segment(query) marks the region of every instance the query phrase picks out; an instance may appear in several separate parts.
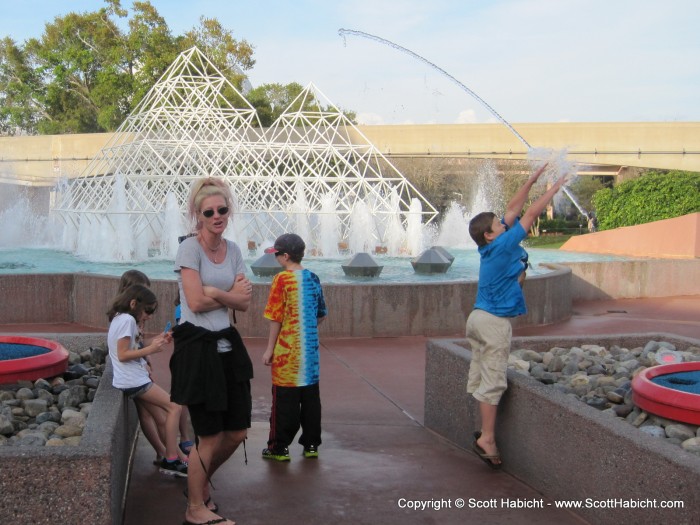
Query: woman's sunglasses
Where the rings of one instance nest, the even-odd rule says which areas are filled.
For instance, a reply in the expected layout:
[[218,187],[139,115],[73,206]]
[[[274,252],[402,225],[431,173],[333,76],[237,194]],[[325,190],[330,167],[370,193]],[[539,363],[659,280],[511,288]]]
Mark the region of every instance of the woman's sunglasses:
[[[223,216],[229,213],[229,207],[225,206],[221,207],[220,207],[216,210],[220,216]],[[204,217],[209,218],[213,217],[214,215],[214,209],[208,209],[201,212]]]
[[144,311],[145,314],[149,315],[153,315],[156,309],[157,308],[145,308]]

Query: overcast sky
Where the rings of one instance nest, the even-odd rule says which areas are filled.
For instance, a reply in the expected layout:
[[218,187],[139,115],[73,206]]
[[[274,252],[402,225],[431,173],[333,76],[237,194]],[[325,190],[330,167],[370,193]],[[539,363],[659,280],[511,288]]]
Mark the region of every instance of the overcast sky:
[[[546,122],[700,121],[700,6],[693,0],[418,0],[150,0],[177,35],[196,25],[200,16],[215,17],[239,39],[244,39],[254,46],[256,65],[248,74],[254,87],[264,83],[312,82],[334,105],[355,111],[361,124],[496,122],[493,113],[467,92],[471,90],[509,123]],[[18,42],[43,34],[44,24],[71,11],[93,11],[105,5],[100,0],[0,0],[0,37],[9,36]],[[341,28],[367,33],[406,48],[450,74],[463,88],[433,67],[393,47],[363,36],[337,34]],[[131,9],[132,0],[122,0],[122,6]]]

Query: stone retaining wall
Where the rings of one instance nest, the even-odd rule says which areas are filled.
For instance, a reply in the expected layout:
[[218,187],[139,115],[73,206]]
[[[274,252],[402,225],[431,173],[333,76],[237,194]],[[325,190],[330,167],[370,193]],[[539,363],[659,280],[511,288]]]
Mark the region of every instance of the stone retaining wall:
[[[447,283],[363,284],[354,285],[324,284],[323,289],[329,312],[328,318],[320,327],[321,337],[374,337],[415,335],[438,336],[453,336],[464,334],[466,312],[471,310],[476,296],[476,282],[463,281]],[[106,330],[108,325],[105,313],[118,287],[118,277],[89,274],[0,274],[0,296],[13,299],[0,302],[0,319],[3,324],[42,323],[76,323]],[[514,321],[519,326],[550,324],[568,319],[571,314],[571,269],[560,267],[549,274],[529,277],[524,285],[529,314]],[[253,287],[253,300],[248,312],[237,312],[237,326],[243,335],[249,337],[268,337],[269,325],[262,315],[268,297],[270,285],[257,283]],[[156,332],[172,318],[177,288],[176,281],[153,280],[152,288],[159,300],[159,307],[146,329]]]
[[[439,336],[458,336],[464,333],[466,316],[474,304],[477,285],[475,281],[428,283],[382,283],[370,284],[322,284],[330,316],[320,327],[321,337],[374,337],[412,335]],[[571,316],[572,303],[577,300],[589,300],[700,295],[700,259],[682,260],[641,259],[622,261],[569,263],[549,266],[555,270],[543,275],[529,276],[525,282],[525,295],[529,313],[512,321],[515,327],[552,324],[566,320]],[[118,285],[118,277],[83,273],[77,274],[0,274],[0,296],[13,299],[0,302],[0,321],[4,324],[40,323],[76,323],[106,330],[108,325],[105,313]],[[253,300],[249,312],[237,313],[238,328],[245,337],[267,337],[268,325],[262,314],[269,291],[269,284],[254,283]],[[161,304],[147,328],[156,332],[172,318],[177,290],[176,281],[154,280],[151,284]]]
[[[134,404],[126,401],[122,393],[112,387],[112,370],[109,361],[97,391],[79,446],[47,447],[24,447],[0,446],[0,523],[28,523],[53,525],[62,523],[109,525],[122,523],[131,457],[134,449],[138,420]],[[57,341],[68,349],[81,350],[91,345],[104,344],[105,334],[92,335],[78,334],[42,334],[37,336]]]
[[[552,500],[584,500],[603,501],[613,498],[625,500],[681,500],[685,508],[672,510],[657,508],[619,509],[583,508],[575,511],[593,523],[607,525],[622,523],[651,524],[664,523],[685,524],[696,523],[700,504],[700,457],[660,441],[623,422],[604,414],[529,377],[509,370],[507,391],[499,406],[498,441],[506,470]],[[479,428],[478,405],[465,388],[471,353],[465,340],[430,340],[427,345],[425,384],[425,425],[462,448],[470,448],[473,432]],[[681,350],[691,345],[700,346],[700,341],[669,334],[626,334],[610,336],[596,336],[595,343],[607,347],[614,344],[629,348],[643,346],[650,340],[668,340]],[[541,337],[537,338],[514,338],[512,349],[526,348],[541,351],[557,346],[568,348],[589,342],[575,337]]]

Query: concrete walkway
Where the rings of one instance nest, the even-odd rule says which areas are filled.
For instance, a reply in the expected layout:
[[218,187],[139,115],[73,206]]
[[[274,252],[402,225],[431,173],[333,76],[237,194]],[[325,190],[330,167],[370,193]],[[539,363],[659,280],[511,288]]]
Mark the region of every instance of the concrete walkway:
[[[267,439],[270,398],[269,370],[260,364],[264,339],[245,339],[255,366],[253,424],[247,441],[248,465],[240,449],[214,477],[213,499],[220,505],[220,513],[243,525],[260,524],[455,524],[470,523],[495,524],[581,524],[586,522],[569,512],[555,509],[545,497],[506,472],[492,472],[472,452],[459,449],[423,427],[425,341],[424,337],[322,340],[321,364],[324,442],[318,460],[303,459],[300,445],[291,446],[292,460],[288,465],[261,460],[260,453]],[[700,295],[651,299],[618,300],[575,303],[571,320],[552,326],[518,328],[513,335],[588,335],[616,333],[669,332],[700,339]],[[181,524],[186,506],[182,493],[187,481],[163,476],[152,463],[154,452],[142,436],[136,447],[125,512],[125,525]],[[0,333],[27,333],[57,331],[95,331],[87,327],[44,325],[0,325]],[[167,388],[169,384],[168,352],[155,358],[156,381]],[[503,501],[542,503],[544,508],[514,509],[503,507]],[[460,497],[465,503],[464,508],[456,508]],[[424,511],[411,507],[423,503]]]
[[[244,461],[242,449],[215,475],[213,497],[220,507],[220,513],[242,525],[283,523],[290,524],[458,524],[467,523],[496,524],[566,524],[586,523],[576,515],[547,505],[550,501],[506,472],[492,472],[472,452],[459,449],[423,427],[425,339],[421,337],[324,340],[321,356],[324,443],[318,460],[303,459],[298,443],[289,448],[293,459],[288,465],[261,460],[260,453],[267,439],[270,398],[269,370],[260,364],[265,341],[261,339],[246,339],[255,367],[253,424],[247,441],[248,465]],[[546,327],[530,327],[516,330],[514,335],[591,335],[609,333],[668,332],[700,338],[700,296],[666,298],[576,303],[570,321]],[[125,525],[168,524],[181,523],[185,507],[185,480],[165,477],[152,465],[154,454],[145,439],[139,438],[126,505]],[[543,509],[514,509],[504,507],[501,500],[543,502]],[[161,355],[157,367],[157,381],[167,385],[167,355]],[[411,509],[411,505],[425,504],[425,510]],[[465,507],[457,508],[460,497]]]
[[[515,510],[501,507],[500,499],[540,501],[543,496],[505,472],[493,472],[471,452],[458,449],[423,427],[423,409],[425,337],[372,339],[337,339],[324,341],[321,354],[323,419],[323,442],[318,460],[302,458],[302,447],[296,443],[289,449],[293,460],[287,464],[263,460],[259,455],[266,444],[269,427],[270,386],[269,369],[260,364],[266,341],[262,339],[245,340],[255,366],[253,424],[247,442],[248,465],[244,460],[243,450],[239,450],[214,477],[213,499],[220,507],[219,513],[241,524],[396,524],[419,523],[461,524],[466,522],[536,524],[586,523],[570,513],[549,507],[545,498],[543,509]],[[187,481],[163,476],[152,464],[154,454],[146,439],[139,438],[126,507],[126,525],[181,524],[185,507],[184,489]],[[408,508],[416,503],[428,505],[424,510]],[[497,508],[467,508],[471,505],[493,506]],[[458,509],[460,497],[466,505]]]
[[572,316],[568,321],[547,326],[525,327],[514,330],[514,336],[577,335],[611,334],[668,332],[687,337],[700,338],[700,296],[678,296],[670,297],[635,299],[621,299],[598,301],[582,301],[573,303]]

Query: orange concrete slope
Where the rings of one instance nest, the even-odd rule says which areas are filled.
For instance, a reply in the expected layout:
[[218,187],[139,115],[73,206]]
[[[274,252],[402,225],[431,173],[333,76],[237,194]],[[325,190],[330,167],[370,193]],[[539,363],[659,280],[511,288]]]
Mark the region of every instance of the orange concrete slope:
[[568,251],[622,255],[640,257],[669,258],[700,258],[700,213],[693,213],[678,218],[668,219],[640,225],[621,228],[571,237],[560,249]]

